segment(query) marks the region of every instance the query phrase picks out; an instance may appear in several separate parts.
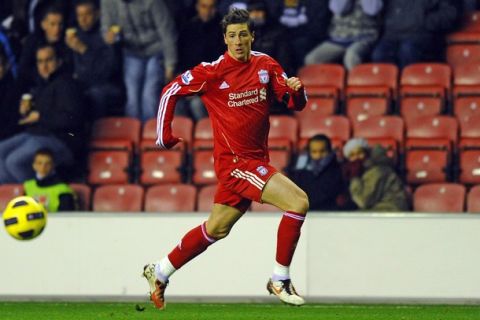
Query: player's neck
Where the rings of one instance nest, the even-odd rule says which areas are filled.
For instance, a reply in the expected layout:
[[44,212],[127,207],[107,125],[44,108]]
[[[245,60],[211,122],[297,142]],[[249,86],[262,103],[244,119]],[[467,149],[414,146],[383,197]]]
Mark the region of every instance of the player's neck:
[[248,53],[248,55],[246,59],[245,60],[241,60],[234,57],[230,52],[230,51],[227,50],[227,53],[230,58],[235,61],[240,63],[244,63],[248,62],[251,58],[251,53]]

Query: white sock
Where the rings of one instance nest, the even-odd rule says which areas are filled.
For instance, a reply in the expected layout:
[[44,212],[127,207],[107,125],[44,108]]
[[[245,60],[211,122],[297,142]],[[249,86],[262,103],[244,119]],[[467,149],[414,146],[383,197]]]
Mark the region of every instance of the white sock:
[[168,279],[176,270],[169,260],[167,256],[160,261],[156,263],[155,264],[155,273],[158,279],[162,280],[164,282],[168,281]]
[[284,266],[280,264],[277,262],[275,262],[273,270],[272,281],[275,281],[286,280],[290,279],[289,266]]

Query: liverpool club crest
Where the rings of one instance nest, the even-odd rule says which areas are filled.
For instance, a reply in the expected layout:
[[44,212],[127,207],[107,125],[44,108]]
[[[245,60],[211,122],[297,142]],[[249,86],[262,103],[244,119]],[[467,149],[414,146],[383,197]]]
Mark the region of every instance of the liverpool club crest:
[[258,71],[259,79],[260,83],[265,84],[269,83],[269,75],[267,70],[261,69],[262,70]]

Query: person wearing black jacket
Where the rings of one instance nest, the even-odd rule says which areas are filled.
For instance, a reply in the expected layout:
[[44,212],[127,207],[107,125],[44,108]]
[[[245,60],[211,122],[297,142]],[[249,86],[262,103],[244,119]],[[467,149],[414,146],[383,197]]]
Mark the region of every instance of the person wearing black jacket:
[[56,54],[55,48],[51,45],[44,45],[37,49],[36,59],[39,83],[33,92],[33,104],[21,105],[20,110],[21,117],[19,124],[24,128],[22,132],[0,142],[0,183],[20,183],[32,177],[33,173],[31,166],[33,156],[39,148],[48,148],[52,150],[59,165],[68,165],[73,164],[76,154],[80,151],[84,139],[83,135],[84,127],[81,92],[77,84],[70,75],[63,73],[60,67],[61,63]]
[[307,147],[307,154],[299,157],[296,167],[291,176],[292,180],[302,189],[306,192],[309,198],[310,208],[311,211],[336,211],[341,210],[337,204],[337,198],[341,197],[346,190],[346,186],[343,180],[341,167],[337,160],[336,155],[332,148],[330,139],[323,134],[319,134],[312,137],[309,141]]

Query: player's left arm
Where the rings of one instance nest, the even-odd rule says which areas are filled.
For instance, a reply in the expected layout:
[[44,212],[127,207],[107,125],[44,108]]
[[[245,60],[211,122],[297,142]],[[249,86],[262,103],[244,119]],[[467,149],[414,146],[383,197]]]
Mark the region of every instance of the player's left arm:
[[274,75],[274,78],[272,82],[272,87],[278,101],[286,101],[288,108],[294,110],[299,111],[303,110],[306,105],[307,97],[305,89],[303,84],[300,79],[296,77],[292,77],[288,78],[286,74],[278,63],[274,61],[272,64],[272,71]]

